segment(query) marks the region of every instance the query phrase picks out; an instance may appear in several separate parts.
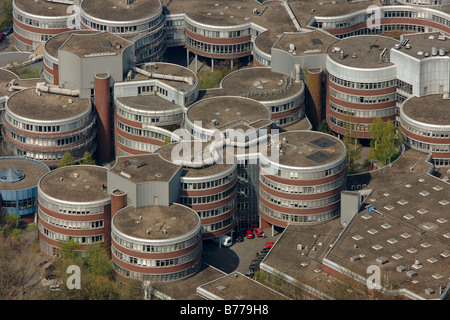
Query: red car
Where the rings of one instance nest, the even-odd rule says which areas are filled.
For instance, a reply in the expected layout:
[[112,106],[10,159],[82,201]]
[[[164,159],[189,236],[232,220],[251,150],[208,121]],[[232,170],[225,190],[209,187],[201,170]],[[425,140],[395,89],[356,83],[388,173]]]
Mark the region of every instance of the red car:
[[268,242],[267,244],[266,242],[265,248],[268,248],[269,249],[273,247],[274,243],[275,242]]
[[0,33],[0,41],[4,40],[5,38],[5,34],[4,33]]
[[254,238],[254,235],[252,231],[251,230],[247,230],[246,232],[246,236],[249,240],[250,239]]
[[264,236],[264,232],[259,228],[255,228],[254,231],[254,232],[257,236],[258,237],[262,237]]

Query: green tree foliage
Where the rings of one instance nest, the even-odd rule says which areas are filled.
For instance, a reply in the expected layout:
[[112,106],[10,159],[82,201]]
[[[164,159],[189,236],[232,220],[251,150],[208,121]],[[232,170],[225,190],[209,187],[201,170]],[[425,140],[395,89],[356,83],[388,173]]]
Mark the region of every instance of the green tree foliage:
[[66,152],[61,159],[58,165],[58,169],[59,168],[67,166],[70,166],[75,164],[75,160],[74,159],[70,153],[71,152]]
[[0,11],[0,32],[6,28],[13,25],[12,6],[12,1],[10,0],[4,0],[0,2],[1,13]]
[[398,131],[392,121],[384,122],[379,118],[374,121],[370,127],[371,138],[370,147],[370,157],[379,161],[386,165],[392,162],[399,154],[399,148],[403,140],[403,136],[400,131]]
[[[60,250],[60,256],[54,263],[55,268],[54,272],[58,279],[61,279],[60,287],[60,291],[53,291],[43,290],[35,297],[38,299],[53,300],[132,300],[143,299],[143,291],[140,283],[133,283],[130,285],[125,285],[121,283],[114,278],[111,260],[107,251],[101,245],[95,245],[83,250],[77,242],[72,240],[61,245]],[[80,289],[71,289],[66,285],[72,274],[67,272],[68,266],[75,265],[80,268]]]
[[0,231],[6,236],[12,235],[17,238],[19,235],[19,228],[21,223],[21,219],[19,215],[7,212],[3,214],[0,214]]
[[348,173],[355,173],[355,163],[360,157],[360,153],[361,145],[359,141],[354,132],[352,117],[348,115],[345,117],[344,124],[345,132],[342,140],[347,150],[347,165]]
[[80,164],[85,165],[96,165],[95,159],[93,157],[89,151],[85,151],[84,156],[84,157],[80,163]]

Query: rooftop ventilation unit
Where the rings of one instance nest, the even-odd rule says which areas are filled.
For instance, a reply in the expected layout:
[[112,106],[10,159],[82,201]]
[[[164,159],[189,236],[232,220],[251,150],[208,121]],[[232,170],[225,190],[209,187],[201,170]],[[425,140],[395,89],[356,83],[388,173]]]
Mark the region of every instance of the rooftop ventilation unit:
[[436,56],[438,53],[438,52],[437,48],[433,46],[431,49],[431,52],[432,56]]

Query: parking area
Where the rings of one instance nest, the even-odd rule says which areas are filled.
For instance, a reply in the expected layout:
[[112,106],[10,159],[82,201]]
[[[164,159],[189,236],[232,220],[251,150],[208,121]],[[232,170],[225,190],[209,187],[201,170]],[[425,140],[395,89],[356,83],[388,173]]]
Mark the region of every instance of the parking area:
[[252,239],[248,239],[243,235],[243,242],[234,242],[233,245],[227,248],[219,247],[218,243],[211,241],[204,241],[203,250],[203,258],[204,262],[213,266],[227,273],[230,273],[236,271],[246,274],[248,272],[251,261],[255,259],[256,253],[262,250],[265,246],[267,242],[276,242],[281,233],[275,231],[272,237],[270,228],[261,230],[265,233],[265,237],[255,237]]

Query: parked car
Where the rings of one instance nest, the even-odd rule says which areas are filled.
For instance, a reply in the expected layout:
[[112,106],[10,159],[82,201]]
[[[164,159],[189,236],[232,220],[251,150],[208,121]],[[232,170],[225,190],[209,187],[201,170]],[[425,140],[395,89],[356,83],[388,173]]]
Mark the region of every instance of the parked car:
[[264,232],[259,228],[254,228],[254,230],[253,230],[257,237],[264,237]]
[[252,231],[251,230],[247,230],[246,233],[247,240],[248,239],[253,239],[254,237],[254,235]]
[[265,246],[265,248],[268,248],[269,249],[273,247],[274,243],[275,242],[267,242]]
[[13,26],[9,26],[11,27],[8,27],[2,32],[6,35],[8,35],[13,33]]
[[0,33],[0,41],[4,40],[5,38],[6,37],[4,33]]
[[261,260],[265,258],[266,254],[267,253],[257,253],[255,257],[256,260]]
[[243,238],[242,235],[237,235],[235,241],[236,243],[241,242],[243,242]]

